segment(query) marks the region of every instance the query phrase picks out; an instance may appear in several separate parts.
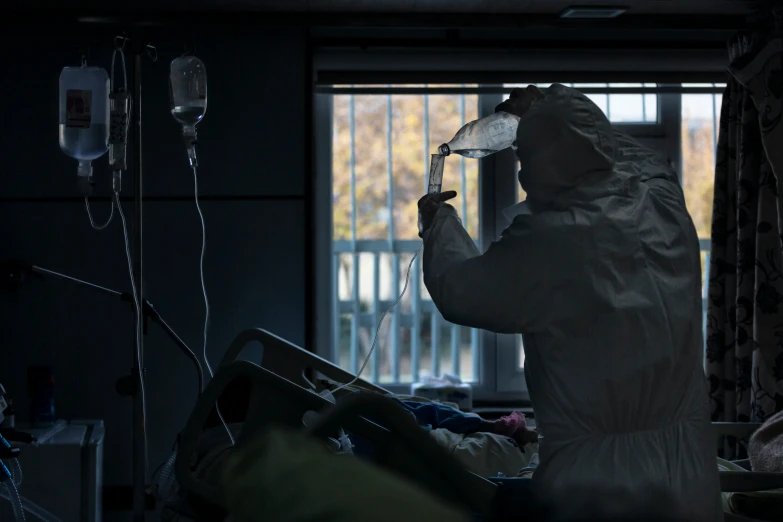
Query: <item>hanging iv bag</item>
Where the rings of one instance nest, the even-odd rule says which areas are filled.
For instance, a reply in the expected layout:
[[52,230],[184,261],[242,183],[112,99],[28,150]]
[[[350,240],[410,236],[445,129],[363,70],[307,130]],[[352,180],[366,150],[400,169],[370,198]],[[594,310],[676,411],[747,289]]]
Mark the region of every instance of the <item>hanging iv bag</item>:
[[183,135],[189,147],[195,144],[196,138],[196,126],[204,117],[207,107],[207,82],[206,69],[202,61],[194,56],[183,56],[174,59],[170,65],[169,87],[170,91],[170,105],[171,115],[183,126]]
[[60,74],[59,83],[59,146],[65,154],[78,161],[77,173],[79,185],[85,195],[89,195],[91,191],[92,161],[102,156],[108,149],[110,112],[109,101],[109,75],[104,68],[83,66],[81,67],[65,67]]
[[511,147],[516,139],[517,128],[520,118],[504,111],[500,111],[491,115],[468,123],[459,130],[451,141],[439,147],[439,153],[444,156],[456,154],[469,158],[482,158]]

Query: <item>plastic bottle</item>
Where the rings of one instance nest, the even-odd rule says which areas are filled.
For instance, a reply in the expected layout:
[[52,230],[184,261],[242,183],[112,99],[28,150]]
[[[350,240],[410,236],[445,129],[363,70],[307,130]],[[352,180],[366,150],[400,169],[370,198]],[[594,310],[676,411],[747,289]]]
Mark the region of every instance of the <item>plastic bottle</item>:
[[196,136],[196,126],[204,117],[207,107],[207,82],[206,69],[202,61],[194,56],[183,56],[174,59],[170,65],[169,85],[170,89],[170,108],[172,116],[182,125],[191,166],[196,166],[195,150]]
[[519,122],[519,117],[506,112],[500,111],[489,116],[467,123],[463,128],[459,130],[451,141],[438,147],[440,154],[447,156],[451,154],[456,154],[470,158],[481,158],[511,147],[516,138],[517,127]]
[[92,161],[102,156],[108,149],[109,127],[109,76],[104,68],[83,66],[81,67],[65,67],[60,74],[59,83],[59,144],[62,151],[79,162],[77,173],[80,187],[85,195],[91,193]]
[[428,184],[428,194],[436,194],[441,192],[445,156],[441,154],[432,154],[430,168]]

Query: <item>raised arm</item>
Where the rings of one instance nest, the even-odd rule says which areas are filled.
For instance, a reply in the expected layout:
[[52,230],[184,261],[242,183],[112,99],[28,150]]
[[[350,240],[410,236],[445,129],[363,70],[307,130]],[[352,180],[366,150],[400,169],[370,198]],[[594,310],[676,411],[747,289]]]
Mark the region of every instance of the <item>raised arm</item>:
[[456,212],[452,207],[445,205],[438,210],[431,227],[423,233],[424,245],[423,264],[424,282],[437,308],[446,320],[455,324],[506,334],[521,333],[532,319],[536,299],[532,297],[546,284],[541,274],[526,269],[526,256],[523,250],[523,240],[507,230],[499,241],[493,243],[484,255],[480,253],[473,240],[465,230]]

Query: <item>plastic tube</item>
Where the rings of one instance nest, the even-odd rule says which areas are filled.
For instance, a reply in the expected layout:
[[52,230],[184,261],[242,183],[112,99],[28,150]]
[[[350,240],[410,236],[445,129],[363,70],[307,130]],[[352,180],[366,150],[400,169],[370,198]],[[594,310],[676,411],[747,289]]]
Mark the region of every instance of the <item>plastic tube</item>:
[[16,487],[12,480],[5,480],[4,482],[6,486],[7,496],[3,495],[8,500],[9,500],[12,506],[15,519],[18,522],[24,522],[25,520],[24,511],[22,507],[21,500]]
[[[203,331],[203,359],[211,379],[214,375],[208,359],[207,350],[208,330],[210,314],[210,310],[209,301],[206,289],[204,274],[204,264],[206,245],[206,235],[205,222],[199,201],[198,178],[198,172],[195,153],[195,146],[192,145],[188,147],[188,154],[191,159],[191,163],[194,181],[194,200],[201,224],[202,238],[199,266],[201,287],[204,300],[205,310],[205,317]],[[224,418],[220,410],[217,401],[214,406],[217,414],[226,431],[232,446],[235,446],[235,439]]]
[[6,461],[11,472],[12,476],[11,480],[13,481],[17,488],[21,487],[23,479],[23,475],[22,468],[17,458]]
[[445,156],[441,154],[431,154],[431,161],[428,185],[428,194],[436,194],[441,192]]
[[361,374],[369,362],[373,352],[374,352],[378,338],[379,332],[385,318],[392,309],[400,303],[407,290],[410,279],[411,269],[416,258],[419,255],[423,248],[423,243],[413,255],[407,269],[404,287],[396,300],[381,316],[375,331],[372,344],[368,353],[364,361],[356,375],[352,380],[337,387],[330,393],[333,394],[342,389],[353,384],[359,379]]
[[[18,491],[14,487],[12,492],[9,490],[13,487],[8,485],[8,490],[5,488],[0,488],[0,497],[6,500],[10,500],[13,505],[14,503],[13,498],[18,499],[20,508],[42,522],[62,522],[60,518],[57,517],[42,507],[26,498],[19,495]],[[16,518],[17,521],[21,520],[25,520],[23,513],[22,518]],[[16,517],[16,506],[14,512]],[[6,481],[7,483],[11,481]]]
[[157,484],[157,495],[159,499],[165,502],[172,501],[176,495],[177,482],[173,470],[178,452],[176,449],[171,455],[162,468]]

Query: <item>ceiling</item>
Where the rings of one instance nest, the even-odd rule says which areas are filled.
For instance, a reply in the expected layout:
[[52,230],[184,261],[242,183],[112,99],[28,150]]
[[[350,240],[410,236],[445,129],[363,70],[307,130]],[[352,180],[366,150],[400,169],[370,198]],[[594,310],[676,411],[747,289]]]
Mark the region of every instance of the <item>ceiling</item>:
[[[629,6],[629,14],[744,14],[752,10],[758,2],[745,0],[577,0],[570,1],[566,0],[230,0],[221,2],[218,0],[211,3],[248,9],[301,10],[313,12],[395,12],[428,13],[537,14],[556,14],[573,5],[584,6]],[[211,0],[202,0],[204,4]]]
[[[180,0],[137,0],[112,7],[123,12],[170,10],[250,11],[301,12],[390,13],[462,14],[466,13],[487,14],[505,14],[556,15],[569,6],[620,6],[629,8],[627,15],[685,15],[702,14],[707,16],[724,15],[742,15],[752,11],[759,2],[754,0],[536,0],[191,0],[185,3]],[[51,2],[44,0],[5,0],[3,7],[10,10],[52,7]],[[68,2],[68,10],[106,8],[106,1],[85,0]]]

